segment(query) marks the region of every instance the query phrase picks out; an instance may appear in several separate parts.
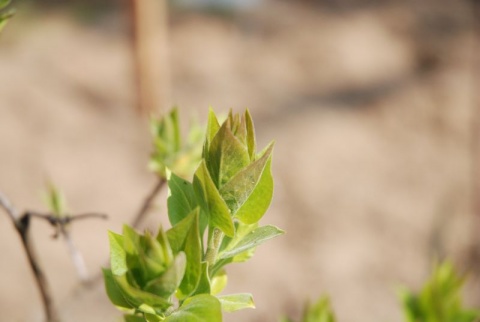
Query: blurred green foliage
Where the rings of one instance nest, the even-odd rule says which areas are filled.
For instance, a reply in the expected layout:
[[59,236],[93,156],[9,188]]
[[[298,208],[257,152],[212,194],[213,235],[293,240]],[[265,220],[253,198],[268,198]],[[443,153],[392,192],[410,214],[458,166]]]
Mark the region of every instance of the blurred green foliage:
[[8,20],[8,19],[12,17],[14,13],[14,10],[12,9],[7,9],[11,1],[12,0],[0,0],[0,31],[3,29],[6,24]]
[[464,278],[459,276],[455,271],[452,262],[445,262],[436,266],[432,275],[419,293],[414,293],[406,289],[400,290],[400,297],[402,301],[405,315],[405,321],[410,322],[470,322],[479,321],[480,317],[480,311],[472,309],[465,308],[463,302],[461,294],[464,282]]

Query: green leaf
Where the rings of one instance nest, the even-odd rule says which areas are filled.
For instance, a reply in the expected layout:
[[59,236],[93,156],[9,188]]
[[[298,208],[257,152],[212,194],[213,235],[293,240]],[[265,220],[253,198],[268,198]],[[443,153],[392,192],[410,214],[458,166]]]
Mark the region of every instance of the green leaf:
[[335,317],[330,305],[330,301],[327,297],[323,297],[313,305],[307,304],[304,310],[302,322],[335,322]]
[[160,316],[156,314],[144,314],[146,320],[144,321],[151,322],[159,322],[164,321],[164,316],[162,315]]
[[269,225],[260,227],[253,230],[243,237],[239,237],[235,236],[223,251],[220,252],[218,256],[219,259],[225,259],[240,254],[265,242],[268,240],[278,236],[284,234],[284,231],[274,226]]
[[6,7],[10,4],[11,0],[0,0],[0,10]]
[[193,295],[202,294],[211,294],[211,281],[210,283],[208,264],[207,262],[202,262],[201,275],[196,289]]
[[146,291],[165,298],[169,298],[176,290],[180,284],[184,276],[186,267],[186,258],[185,253],[181,252],[175,257],[175,259],[172,264],[163,274],[147,283],[145,290]]
[[202,265],[202,247],[199,232],[199,216],[198,211],[194,214],[194,219],[186,236],[183,251],[186,253],[187,263],[184,277],[177,291],[177,297],[181,299],[185,298],[195,291],[201,277]]
[[438,322],[449,322],[453,321],[464,322],[470,322],[477,321],[480,317],[480,312],[476,310],[464,308],[461,294],[464,278],[457,275],[452,264],[448,261],[436,267],[430,279],[425,284],[422,290],[417,294],[411,292],[406,289],[402,289],[399,293],[403,304],[406,321],[417,322],[417,321]]
[[220,189],[220,194],[228,206],[233,216],[238,217],[243,223],[251,224],[259,221],[269,207],[273,194],[273,180],[270,169],[271,157],[273,149],[273,142],[268,147],[262,157],[239,172],[227,183]]
[[145,234],[145,238],[147,241],[149,249],[147,249],[148,253],[147,255],[154,260],[159,262],[166,266],[170,265],[174,259],[173,252],[171,247],[166,233],[164,232],[162,227],[160,227],[155,239],[151,238],[150,233],[147,231]]
[[217,133],[220,127],[220,125],[216,116],[212,108],[209,108],[208,121],[207,125],[206,138],[204,146],[204,157],[206,157],[211,143],[213,139]]
[[105,286],[107,294],[111,302],[118,307],[129,309],[135,308],[129,303],[124,297],[121,289],[118,287],[111,270],[107,269],[102,269],[103,273]]
[[248,109],[247,109],[245,113],[246,126],[247,132],[247,143],[250,160],[253,160],[255,156],[256,150],[256,144],[254,127],[252,118]]
[[128,269],[126,261],[126,253],[124,249],[124,241],[123,236],[110,231],[108,233],[110,244],[110,261],[111,269],[114,275],[122,275],[126,273]]
[[127,322],[144,322],[146,321],[144,317],[136,315],[124,315],[124,321]]
[[201,294],[186,299],[177,311],[174,312],[163,321],[168,322],[221,322],[222,320],[221,305],[218,299],[213,296],[205,294]]
[[53,214],[57,217],[61,217],[65,215],[66,209],[66,204],[65,199],[62,193],[56,186],[49,182],[48,187],[48,191],[45,198],[50,211]]
[[140,311],[146,313],[157,313],[161,314],[168,308],[172,305],[169,301],[161,297],[151,293],[147,292],[141,290],[131,286],[128,281],[126,275],[118,276],[112,275],[115,282],[122,295],[125,300],[130,306],[135,308]]
[[234,234],[234,226],[228,207],[215,186],[204,162],[202,162],[196,172],[194,176],[193,184],[194,190],[197,200],[204,211],[208,216],[209,224],[220,229],[228,236],[232,237]]
[[281,317],[280,320],[280,322],[295,322],[287,317]]
[[199,213],[198,207],[195,209],[182,220],[175,225],[166,232],[167,237],[174,253],[176,254],[184,249],[185,242],[192,225],[196,219]]
[[226,274],[225,270],[222,270],[216,274],[212,279],[211,286],[211,294],[214,295],[218,294],[223,291],[227,284],[228,280],[227,274]]
[[173,173],[170,173],[168,180],[169,194],[167,201],[168,210],[168,214],[171,225],[174,226],[188,215],[198,206],[193,189],[193,185],[189,182],[181,178]]
[[242,293],[238,294],[234,294],[221,296],[217,296],[221,304],[223,311],[230,312],[234,312],[242,309],[249,308],[255,308],[255,306],[252,295],[247,293]]
[[181,299],[185,298],[196,289],[200,278],[202,267],[202,248],[199,230],[199,209],[197,208],[185,218],[167,232],[168,238],[174,252],[184,251],[187,258],[187,264],[185,274],[177,293],[177,296]]
[[178,158],[177,154],[181,149],[181,143],[179,122],[178,115],[178,110],[174,107],[170,112],[160,119],[151,121],[151,130],[154,142],[154,151],[152,154],[150,164],[151,168],[160,176],[164,178],[166,177],[166,168],[175,168],[175,165]]
[[216,187],[220,188],[233,177],[236,173],[249,164],[250,160],[247,148],[237,137],[235,137],[230,128],[230,119],[226,120],[212,141],[209,149],[208,154],[205,158],[206,165],[213,181]]

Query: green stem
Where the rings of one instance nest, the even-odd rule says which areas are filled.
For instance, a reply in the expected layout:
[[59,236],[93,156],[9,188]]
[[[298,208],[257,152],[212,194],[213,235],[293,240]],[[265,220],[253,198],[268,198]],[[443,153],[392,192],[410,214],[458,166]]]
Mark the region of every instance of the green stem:
[[215,263],[217,254],[224,235],[222,231],[221,230],[217,228],[213,228],[213,231],[209,229],[209,237],[207,249],[206,253],[205,258],[211,268]]

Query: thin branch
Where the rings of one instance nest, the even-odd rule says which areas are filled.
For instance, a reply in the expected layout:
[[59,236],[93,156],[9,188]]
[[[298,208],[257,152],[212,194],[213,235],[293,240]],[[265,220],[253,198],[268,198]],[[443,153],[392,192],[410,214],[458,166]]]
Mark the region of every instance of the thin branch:
[[140,224],[144,219],[148,213],[148,212],[151,208],[155,198],[160,193],[164,186],[166,182],[167,181],[163,178],[159,177],[159,178],[149,195],[146,198],[142,204],[136,216],[133,220],[131,224],[132,228],[138,228]]
[[80,278],[83,283],[89,282],[89,276],[84,259],[80,251],[76,247],[68,231],[63,226],[60,233],[64,238],[73,263]]
[[0,204],[5,211],[10,217],[11,220],[15,223],[17,222],[18,214],[16,210],[12,205],[8,198],[0,192]]
[[51,213],[42,213],[30,211],[28,213],[30,216],[45,220],[55,228],[55,232],[52,238],[57,238],[61,235],[64,239],[73,263],[79,277],[82,282],[85,283],[89,280],[87,269],[84,259],[80,251],[75,246],[67,228],[67,225],[76,220],[81,220],[95,218],[102,219],[106,219],[109,217],[105,214],[95,213],[87,213],[70,216],[69,215],[61,217],[55,215]]
[[59,316],[55,308],[48,283],[41,267],[30,238],[29,231],[31,215],[27,212],[20,217],[19,217],[17,211],[6,197],[0,193],[0,204],[9,216],[17,231],[20,236],[21,240],[37,285],[39,292],[40,292],[43,305],[47,322],[59,322]]
[[100,213],[87,213],[70,216],[59,217],[53,214],[49,213],[42,213],[33,211],[29,211],[29,213],[32,217],[36,217],[48,221],[52,226],[61,225],[65,225],[75,221],[94,218],[100,219],[104,219],[104,220],[108,219],[108,215]]
[[100,213],[83,213],[85,214],[80,214],[69,217],[68,216],[69,221],[67,222],[71,222],[86,219],[94,218],[106,220],[108,219],[108,215]]

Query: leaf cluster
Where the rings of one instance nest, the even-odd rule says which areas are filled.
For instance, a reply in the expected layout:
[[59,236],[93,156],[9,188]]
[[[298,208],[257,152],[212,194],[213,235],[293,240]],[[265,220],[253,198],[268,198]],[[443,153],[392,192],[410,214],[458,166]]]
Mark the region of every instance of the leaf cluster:
[[458,276],[451,262],[444,262],[436,267],[430,279],[426,282],[421,291],[417,294],[405,289],[400,291],[400,297],[402,301],[406,322],[470,322],[479,321],[480,317],[480,310],[467,309],[463,305],[461,293],[465,278]]
[[[329,298],[325,296],[321,298],[316,302],[312,304],[308,303],[305,306],[303,312],[302,317],[300,321],[303,322],[335,322],[336,320],[333,310],[332,310]],[[294,321],[288,318],[283,318],[281,322],[292,322]]]
[[190,126],[186,140],[182,140],[178,111],[175,107],[163,117],[157,119],[153,118],[150,123],[150,128],[153,139],[153,151],[150,158],[149,167],[155,173],[162,178],[166,179],[167,175],[167,169],[182,177],[187,177],[192,174],[201,159],[201,155],[202,141],[204,137],[204,131],[198,124],[194,123]]
[[271,225],[262,226],[258,223],[268,209],[273,193],[273,180],[270,167],[273,148],[273,143],[257,153],[253,122],[248,111],[241,115],[230,113],[222,125],[213,111],[209,111],[208,123],[203,146],[200,150],[199,163],[190,182],[175,172],[179,157],[186,149],[180,142],[177,110],[173,110],[163,119],[156,122],[156,130],[154,135],[155,157],[160,174],[168,179],[169,194],[167,202],[169,220],[172,227],[164,232],[161,228],[155,236],[148,232],[142,235],[125,225],[122,235],[110,232],[111,268],[103,270],[108,297],[114,304],[126,312],[125,321],[222,321],[222,311],[231,312],[246,308],[254,308],[253,297],[247,293],[220,295],[227,283],[226,266],[231,263],[244,262],[252,257],[257,246],[272,238],[281,235],[283,231]]

